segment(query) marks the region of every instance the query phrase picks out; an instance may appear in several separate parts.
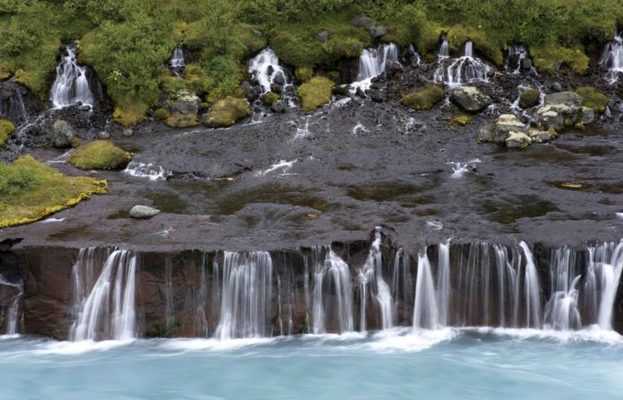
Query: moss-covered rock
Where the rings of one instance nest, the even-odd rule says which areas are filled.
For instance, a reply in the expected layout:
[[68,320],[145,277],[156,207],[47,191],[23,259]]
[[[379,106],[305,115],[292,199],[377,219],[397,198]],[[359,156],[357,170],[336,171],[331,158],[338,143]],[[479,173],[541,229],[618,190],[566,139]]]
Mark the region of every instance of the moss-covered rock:
[[270,106],[280,99],[280,95],[276,93],[272,92],[265,93],[267,94],[262,95],[262,100],[266,105]]
[[599,113],[604,113],[608,105],[609,99],[604,93],[597,89],[592,87],[579,87],[575,92],[581,96],[583,100],[582,105],[589,108],[593,109],[594,112]]
[[299,87],[297,93],[301,100],[303,110],[309,112],[330,102],[332,95],[332,91],[336,83],[325,77],[314,77]]
[[240,120],[251,115],[251,107],[246,99],[231,97],[231,96],[215,103],[210,110],[204,117],[203,122],[207,125],[215,128],[231,126]]
[[14,125],[11,121],[3,119],[0,119],[0,147],[4,145],[15,130],[15,126]]
[[116,105],[113,112],[113,120],[123,127],[127,127],[135,125],[144,120],[149,107],[148,105],[143,103],[137,102],[132,102],[130,99]]
[[460,115],[452,118],[450,121],[452,124],[460,126],[465,126],[471,123],[471,117],[467,115]]
[[196,126],[198,125],[198,119],[197,114],[191,114],[173,113],[164,118],[164,123],[168,126],[178,128],[184,128]]
[[153,112],[153,116],[157,119],[162,120],[164,120],[170,116],[170,114],[168,110],[164,108],[158,108]]
[[530,88],[525,90],[520,93],[519,104],[522,109],[525,109],[533,107],[539,104],[540,100],[540,91],[536,89]]
[[101,181],[88,177],[66,177],[56,170],[40,162],[29,156],[23,156],[10,165],[0,164],[0,228],[33,222],[41,219],[50,214],[72,206],[91,197],[92,194],[106,193],[106,181]]
[[557,45],[547,45],[530,49],[533,56],[533,61],[538,69],[551,75],[557,73],[561,65],[565,65],[569,67],[575,72],[582,75],[588,71],[590,63],[590,59],[580,47],[568,48]]
[[428,84],[421,90],[404,95],[401,100],[402,104],[416,111],[422,111],[431,109],[442,101],[444,97],[444,92],[443,88],[437,85]]
[[308,67],[300,67],[295,70],[295,75],[297,79],[300,83],[304,83],[308,81],[313,78],[314,74],[314,72],[312,68]]
[[116,146],[111,141],[101,140],[96,140],[79,148],[70,156],[69,161],[71,164],[80,169],[89,170],[93,169],[100,170],[112,170],[124,168],[131,161],[132,157],[131,153],[127,152]]

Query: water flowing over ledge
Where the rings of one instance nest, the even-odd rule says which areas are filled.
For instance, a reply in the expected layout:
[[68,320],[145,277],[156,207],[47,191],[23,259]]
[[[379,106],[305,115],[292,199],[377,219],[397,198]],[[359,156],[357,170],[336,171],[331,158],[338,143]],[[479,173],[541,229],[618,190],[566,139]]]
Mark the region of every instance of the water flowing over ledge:
[[66,46],[60,62],[56,70],[56,78],[50,92],[50,100],[54,108],[63,108],[77,105],[92,108],[95,102],[94,96],[90,88],[87,73],[87,68],[78,64],[75,44]]
[[[139,253],[116,249],[88,248],[81,250],[76,262],[72,251],[59,249],[48,253],[44,260],[51,267],[43,274],[44,257],[30,255],[19,268],[29,277],[24,281],[24,295],[19,304],[20,332],[77,340],[124,340],[140,337],[183,336],[213,338],[217,340],[266,338],[299,334],[344,334],[407,328],[414,331],[470,327],[491,327],[507,329],[531,329],[544,332],[607,331],[623,330],[622,297],[618,289],[623,266],[623,243],[607,242],[576,249],[567,247],[547,248],[522,242],[509,245],[485,242],[464,243],[450,239],[434,245],[421,246],[413,253],[395,245],[377,228],[369,241],[279,251],[227,252],[186,251],[175,253]],[[65,291],[73,292],[73,297],[54,294]]]

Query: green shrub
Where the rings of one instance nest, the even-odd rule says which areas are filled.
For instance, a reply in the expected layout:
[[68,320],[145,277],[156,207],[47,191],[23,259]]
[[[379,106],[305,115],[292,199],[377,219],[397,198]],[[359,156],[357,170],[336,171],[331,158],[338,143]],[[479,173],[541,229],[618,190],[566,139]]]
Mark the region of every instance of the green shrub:
[[547,45],[543,47],[534,47],[530,49],[535,64],[538,69],[549,74],[557,74],[559,66],[564,65],[569,67],[578,74],[584,74],[588,71],[590,60],[580,47],[569,48],[553,45]]
[[4,145],[15,130],[15,126],[14,125],[11,121],[3,119],[0,119],[0,147]]
[[216,128],[230,126],[234,124],[238,121],[249,116],[251,114],[251,110],[248,101],[245,99],[230,97],[225,98],[225,99],[218,101],[204,117],[204,121],[208,126]]
[[402,104],[416,111],[430,110],[432,108],[443,100],[445,95],[442,87],[436,85],[428,84],[422,90],[404,95],[401,100]]
[[311,111],[328,103],[332,98],[332,90],[335,86],[334,82],[324,77],[314,77],[299,87],[297,93],[301,100],[303,110],[307,112]]
[[602,92],[595,88],[591,87],[579,87],[575,92],[580,95],[583,99],[583,106],[593,109],[596,113],[601,113],[605,112],[608,105],[609,100],[607,96]]
[[23,156],[10,165],[0,163],[0,228],[37,221],[48,215],[78,203],[89,198],[92,194],[105,193],[106,189],[106,182],[87,177],[66,177],[56,170],[40,162],[29,156]]
[[95,169],[98,170],[112,170],[124,168],[130,162],[132,158],[131,154],[115,146],[112,142],[104,140],[96,140],[79,148],[70,156],[69,161],[71,164],[80,169],[89,170]]
[[539,104],[540,100],[540,90],[530,88],[530,89],[525,90],[520,93],[519,104],[522,109],[525,109],[533,107]]

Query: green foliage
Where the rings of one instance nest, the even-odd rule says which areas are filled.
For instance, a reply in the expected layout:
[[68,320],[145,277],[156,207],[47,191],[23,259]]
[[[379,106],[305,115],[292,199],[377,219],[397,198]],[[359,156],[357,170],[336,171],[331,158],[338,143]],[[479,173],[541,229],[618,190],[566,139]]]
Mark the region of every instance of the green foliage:
[[402,104],[416,111],[430,110],[431,109],[442,101],[444,97],[444,91],[442,87],[436,85],[428,84],[422,90],[404,95],[401,100]]
[[0,147],[4,145],[8,139],[12,134],[15,130],[15,126],[14,125],[11,121],[3,119],[0,119]]
[[29,156],[23,156],[10,165],[0,163],[0,228],[32,222],[40,219],[50,214],[74,205],[96,193],[104,193],[106,189],[106,182],[87,177],[65,177],[55,169],[51,168]]
[[588,71],[590,60],[580,47],[570,48],[554,45],[547,45],[542,47],[531,48],[534,63],[540,70],[550,74],[554,74],[558,72],[559,68],[563,65],[570,67],[574,71],[579,74],[584,74]]
[[133,159],[131,154],[115,146],[112,142],[104,140],[97,140],[79,148],[70,156],[69,161],[71,164],[80,169],[89,170],[95,169],[100,170],[113,170],[123,168]]
[[300,67],[295,69],[295,75],[297,79],[300,83],[304,83],[308,81],[314,76],[314,72],[312,68],[306,67]]
[[299,87],[297,93],[301,100],[303,110],[307,112],[311,111],[328,103],[332,97],[332,90],[336,84],[327,78],[318,76],[311,79]]
[[208,126],[217,128],[230,126],[242,119],[248,117],[251,113],[251,109],[247,100],[246,99],[236,98],[230,96],[222,100],[218,101],[204,117],[204,121]]
[[598,113],[604,113],[607,107],[609,99],[604,93],[597,89],[592,87],[579,87],[575,92],[581,96],[583,100],[583,106],[590,108],[594,111]]
[[198,120],[196,114],[191,114],[173,113],[166,117],[164,121],[167,126],[179,128],[183,128],[192,127],[198,125]]
[[522,109],[530,108],[535,106],[539,103],[540,99],[540,90],[530,88],[521,92],[520,95],[519,104]]

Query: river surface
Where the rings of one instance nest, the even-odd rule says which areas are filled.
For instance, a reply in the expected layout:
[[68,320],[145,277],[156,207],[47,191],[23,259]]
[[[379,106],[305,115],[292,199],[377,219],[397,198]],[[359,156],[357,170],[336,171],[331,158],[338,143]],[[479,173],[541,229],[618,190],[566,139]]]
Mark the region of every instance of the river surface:
[[623,337],[613,332],[586,331],[574,333],[558,333],[530,330],[494,330],[482,328],[413,332],[405,329],[384,331],[376,334],[312,335],[284,338],[220,341],[209,339],[160,339],[123,342],[59,342],[19,337],[3,337],[0,341],[0,399],[295,399],[565,399],[620,399],[623,387]]

